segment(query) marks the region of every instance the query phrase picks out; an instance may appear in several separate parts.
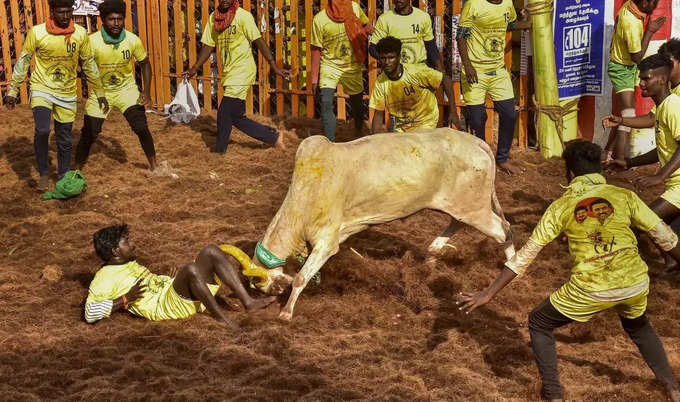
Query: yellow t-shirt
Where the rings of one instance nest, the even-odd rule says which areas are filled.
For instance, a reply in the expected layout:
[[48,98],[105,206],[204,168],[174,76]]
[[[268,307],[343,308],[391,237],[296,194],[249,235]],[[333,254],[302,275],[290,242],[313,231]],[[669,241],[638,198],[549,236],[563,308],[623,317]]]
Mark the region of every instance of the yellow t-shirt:
[[439,86],[443,77],[442,73],[423,64],[403,64],[403,74],[398,80],[392,81],[383,72],[378,76],[369,100],[369,107],[378,110],[388,110],[391,116],[395,117],[396,126],[395,131],[401,132],[410,131],[420,128],[436,128],[439,118],[439,110],[437,100],[434,92]]
[[[129,31],[125,32],[125,39],[119,43],[116,50],[113,45],[105,43],[100,31],[90,34],[90,45],[96,63],[99,70],[102,84],[107,91],[117,91],[134,87],[137,87],[134,76],[133,64],[131,62],[132,57],[137,62],[144,61],[147,57],[147,53],[139,37]],[[88,81],[89,86],[94,84]]]
[[[311,45],[322,49],[321,66],[321,73],[323,74],[324,67],[328,67],[345,72],[361,71],[361,66],[357,60],[343,23],[337,23],[330,19],[324,9],[315,15],[312,22]],[[368,23],[368,18],[360,7],[358,3],[352,2],[353,11],[363,25]]]
[[469,0],[464,3],[458,27],[470,29],[470,35],[467,39],[468,56],[474,68],[479,72],[485,72],[497,70],[504,67],[505,40],[508,25],[517,19],[516,12],[512,0],[504,0],[499,4],[493,4],[486,0]]
[[401,63],[426,63],[427,59],[427,55],[424,42],[429,41],[434,39],[432,24],[429,14],[417,8],[413,8],[409,15],[400,15],[392,10],[389,10],[378,18],[371,36],[370,43],[376,44],[382,39],[388,36],[391,36],[401,40],[402,44],[401,59]]
[[[236,87],[251,86],[255,81],[257,69],[253,56],[251,43],[261,37],[260,33],[251,13],[239,7],[230,26],[219,34],[214,27],[214,13],[210,15],[209,20],[204,29],[201,40],[202,43],[213,47],[217,46],[217,53],[222,63],[222,71],[223,77],[221,82],[224,87],[232,86]],[[226,90],[225,95],[229,96]],[[238,93],[244,92],[239,90]]]
[[[680,97],[672,92],[661,104],[657,106],[655,113],[655,136],[659,161],[662,167],[669,162],[678,148],[678,141],[680,141]],[[680,169],[674,172],[667,178],[665,183],[666,187],[671,187],[680,184]]]
[[[680,84],[677,85],[673,87],[670,81],[669,82],[669,89],[672,95],[673,94],[680,96]],[[656,114],[657,105],[653,105],[650,111],[652,114]]]
[[75,23],[75,32],[71,35],[69,44],[67,44],[64,35],[53,35],[47,32],[45,23],[32,27],[27,34],[22,51],[28,54],[35,55],[35,64],[30,80],[31,90],[36,90],[64,97],[75,97],[77,83],[76,78],[78,61],[87,59],[91,57],[90,44],[86,29]]
[[634,193],[629,190],[606,184],[605,178],[600,174],[589,174],[574,178],[565,194],[550,205],[535,228],[530,239],[543,247],[563,232],[569,239],[569,250],[574,262],[570,282],[582,290],[589,292],[626,288],[648,280],[647,266],[638,253],[636,237],[630,227],[631,225],[648,232],[662,220]]
[[628,8],[630,0],[622,6],[618,12],[615,30],[610,50],[610,60],[617,63],[630,66],[635,64],[630,57],[630,53],[636,53],[641,51],[641,44],[644,32],[643,21],[636,17]]

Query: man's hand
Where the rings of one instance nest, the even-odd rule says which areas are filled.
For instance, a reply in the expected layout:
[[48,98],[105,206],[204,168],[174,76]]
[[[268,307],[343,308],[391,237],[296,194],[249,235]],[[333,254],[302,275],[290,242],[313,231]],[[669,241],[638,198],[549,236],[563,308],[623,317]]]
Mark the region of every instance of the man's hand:
[[628,162],[627,164],[626,160],[620,159],[611,159],[613,160],[606,161],[604,164],[605,169],[615,171],[624,171],[629,169]]
[[648,176],[644,176],[640,177],[635,180],[637,186],[643,188],[645,188],[661,184],[664,182],[664,178],[661,176],[657,174],[657,175]]
[[143,286],[141,279],[140,281],[136,282],[125,295],[126,298],[128,303],[129,304],[139,299],[146,292],[147,288],[144,284]]
[[8,96],[5,99],[6,104],[8,109],[14,109],[15,106],[17,102],[17,98],[16,97]]
[[283,69],[276,66],[272,67],[272,68],[275,74],[276,74],[284,78],[284,79],[289,80],[291,76],[291,72],[288,70]]
[[464,67],[464,73],[467,80],[469,84],[474,84],[478,82],[477,72],[476,72],[475,68],[470,65]]
[[463,311],[467,314],[472,311],[481,306],[489,302],[491,299],[486,291],[482,291],[475,294],[465,293],[460,293],[458,297],[458,301],[455,303],[459,306],[459,310]]
[[651,33],[655,33],[656,32],[665,24],[666,19],[665,15],[650,22],[647,27],[647,31]]
[[196,74],[198,70],[197,66],[194,66],[190,68],[190,69],[183,72],[182,77],[183,79],[187,79],[192,77]]
[[612,115],[610,114],[602,119],[602,124],[603,128],[607,129],[608,128],[616,127],[622,124],[623,120],[623,117],[619,116]]
[[103,113],[107,113],[109,110],[109,105],[107,99],[104,97],[98,97],[98,102],[99,106]]
[[138,104],[145,106],[147,108],[151,107],[151,99],[150,94],[145,91],[140,94],[140,95],[138,99]]
[[455,106],[451,105],[450,108],[448,119],[449,126],[458,130],[462,130],[462,124],[456,111],[456,110]]

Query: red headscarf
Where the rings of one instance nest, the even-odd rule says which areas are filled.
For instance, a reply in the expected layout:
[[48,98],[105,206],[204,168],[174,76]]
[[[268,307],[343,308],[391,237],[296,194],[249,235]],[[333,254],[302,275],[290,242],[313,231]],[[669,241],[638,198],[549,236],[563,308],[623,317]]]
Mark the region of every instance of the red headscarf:
[[69,44],[71,35],[75,32],[75,27],[73,19],[70,20],[68,27],[64,28],[57,26],[53,19],[48,17],[46,23],[46,28],[49,33],[55,35],[65,35],[66,43]]
[[239,0],[234,0],[230,8],[223,14],[219,9],[219,7],[215,8],[214,13],[214,25],[216,32],[220,33],[227,29],[231,24],[234,18],[236,12],[239,7]]
[[364,27],[359,19],[354,12],[351,0],[329,0],[326,10],[328,17],[335,22],[344,23],[345,29],[348,37],[350,41],[356,57],[360,64],[365,62],[367,55],[367,51],[368,31],[370,31],[370,26]]

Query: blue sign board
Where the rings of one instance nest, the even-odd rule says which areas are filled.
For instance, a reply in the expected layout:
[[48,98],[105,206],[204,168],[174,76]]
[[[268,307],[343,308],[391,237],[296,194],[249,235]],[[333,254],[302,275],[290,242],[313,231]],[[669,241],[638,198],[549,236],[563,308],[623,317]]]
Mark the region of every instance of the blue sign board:
[[557,81],[560,99],[575,97],[585,95],[602,95],[603,91],[604,69],[605,0],[560,0],[554,2],[555,6],[554,21],[554,35]]

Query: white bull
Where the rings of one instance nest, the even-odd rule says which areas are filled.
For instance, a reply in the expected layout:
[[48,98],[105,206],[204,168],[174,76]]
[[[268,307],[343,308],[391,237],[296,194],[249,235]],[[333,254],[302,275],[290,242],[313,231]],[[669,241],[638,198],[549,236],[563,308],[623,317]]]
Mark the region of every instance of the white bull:
[[[515,255],[510,226],[504,217],[495,192],[495,161],[491,150],[487,144],[472,135],[447,128],[441,128],[417,133],[399,134],[377,134],[346,143],[332,143],[322,136],[313,136],[303,140],[297,151],[292,181],[285,199],[266,231],[261,245],[272,254],[282,260],[292,256],[307,255],[307,242],[313,247],[303,266],[294,279],[284,274],[281,268],[267,270],[269,278],[261,288],[266,293],[281,294],[292,281],[292,292],[279,318],[290,321],[298,297],[308,282],[330,257],[338,252],[340,244],[350,236],[365,229],[370,225],[382,223],[407,216],[426,208],[443,211],[453,218],[449,227],[429,245],[429,252],[439,252],[453,233],[458,221],[468,224],[505,246],[506,258]],[[264,259],[257,253],[252,263],[263,266]]]

